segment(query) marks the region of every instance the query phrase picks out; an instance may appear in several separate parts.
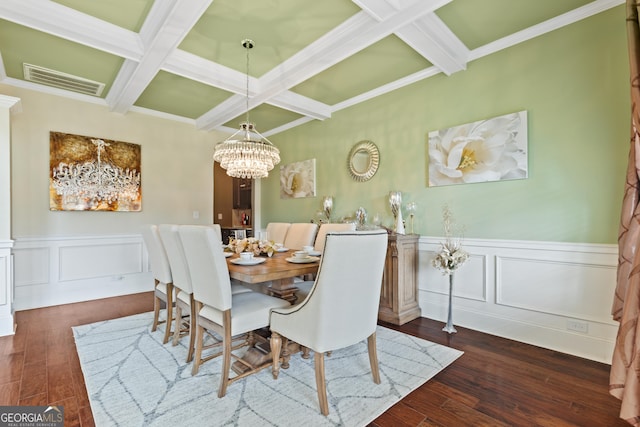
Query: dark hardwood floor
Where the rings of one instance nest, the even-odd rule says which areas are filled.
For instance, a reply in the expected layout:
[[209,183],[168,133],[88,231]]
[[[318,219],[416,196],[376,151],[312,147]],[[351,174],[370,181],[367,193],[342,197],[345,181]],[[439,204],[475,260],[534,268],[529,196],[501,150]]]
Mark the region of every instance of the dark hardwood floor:
[[[376,427],[487,426],[628,426],[618,416],[619,402],[607,393],[610,366],[458,327],[458,333],[451,336],[441,331],[442,323],[422,318],[399,327],[383,325],[464,351],[464,355],[448,367],[387,411],[371,424]],[[64,405],[66,426],[94,426],[93,419],[71,330],[72,326],[153,310],[152,292],[18,312],[16,316],[18,326],[15,336],[0,337],[0,405]]]

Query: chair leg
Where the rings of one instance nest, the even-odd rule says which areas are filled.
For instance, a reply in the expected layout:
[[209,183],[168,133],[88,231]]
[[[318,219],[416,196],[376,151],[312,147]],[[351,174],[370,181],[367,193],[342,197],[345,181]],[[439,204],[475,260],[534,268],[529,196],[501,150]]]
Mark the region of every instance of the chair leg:
[[182,319],[182,309],[180,305],[176,304],[176,308],[175,321],[176,325],[174,327],[172,343],[173,346],[177,346],[180,338]]
[[173,284],[167,284],[167,305],[166,309],[167,315],[166,324],[166,328],[163,340],[163,344],[167,343],[171,334],[171,326],[173,322]]
[[204,335],[204,327],[200,325],[197,325],[196,330],[196,337],[195,352],[192,370],[192,375],[196,375],[198,373],[199,367],[202,361],[202,354]]
[[380,378],[378,360],[377,356],[376,341],[376,334],[375,332],[369,336],[367,340],[369,357],[374,383],[379,384],[381,382]]
[[326,416],[329,414],[328,402],[326,392],[325,374],[324,365],[324,353],[316,352],[314,354],[315,375],[316,381],[317,391],[321,413]]
[[226,391],[229,381],[229,374],[231,363],[231,343],[232,339],[231,334],[231,310],[226,310],[223,314],[223,326],[224,330],[223,341],[223,355],[221,380],[218,392],[218,397],[221,398],[226,395]]
[[274,379],[277,379],[279,374],[279,365],[280,353],[282,342],[280,335],[277,333],[272,331],[270,340],[270,344],[272,360],[272,374]]
[[[158,322],[159,324],[159,319],[160,305],[161,301],[155,294],[155,289],[154,291],[154,318],[151,331],[154,332],[157,330]],[[155,288],[159,284],[159,280],[155,279]]]
[[196,329],[196,313],[195,302],[192,295],[190,303],[189,336],[189,348],[186,362],[188,363],[193,360],[194,354],[194,349]]

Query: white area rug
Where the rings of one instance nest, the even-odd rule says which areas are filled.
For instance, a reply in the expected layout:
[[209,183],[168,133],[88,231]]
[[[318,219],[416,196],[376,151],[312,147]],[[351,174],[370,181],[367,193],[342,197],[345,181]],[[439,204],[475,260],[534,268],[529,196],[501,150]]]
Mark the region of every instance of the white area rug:
[[316,391],[313,358],[305,360],[298,354],[292,356],[289,370],[281,369],[278,380],[273,379],[269,368],[230,385],[224,398],[217,397],[220,374],[220,358],[204,363],[196,376],[191,376],[191,364],[185,364],[187,339],[183,338],[180,345],[162,344],[163,329],[151,333],[152,312],[77,327],[73,330],[96,426],[280,426],[365,426],[407,394],[431,378],[460,356],[463,352],[378,326],[377,344],[382,384],[375,385],[370,372],[366,342],[335,352],[324,360],[330,413],[327,418],[320,414]]

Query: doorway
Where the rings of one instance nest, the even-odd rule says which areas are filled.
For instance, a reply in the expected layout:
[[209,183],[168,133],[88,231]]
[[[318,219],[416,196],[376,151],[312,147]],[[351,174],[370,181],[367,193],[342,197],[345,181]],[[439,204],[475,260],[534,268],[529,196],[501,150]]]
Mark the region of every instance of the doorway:
[[220,225],[222,232],[223,242],[228,243],[228,237],[233,230],[245,229],[248,236],[252,236],[254,220],[253,216],[254,194],[254,183],[252,179],[234,178],[227,175],[225,170],[216,162],[214,162],[214,195],[213,200],[214,222]]

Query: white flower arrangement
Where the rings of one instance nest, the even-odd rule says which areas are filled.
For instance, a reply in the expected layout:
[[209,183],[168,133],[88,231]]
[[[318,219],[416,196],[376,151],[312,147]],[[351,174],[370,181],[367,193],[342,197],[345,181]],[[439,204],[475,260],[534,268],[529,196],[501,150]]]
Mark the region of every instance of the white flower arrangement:
[[453,229],[455,224],[453,218],[452,212],[446,204],[443,208],[443,227],[446,241],[441,243],[441,249],[432,261],[432,265],[441,271],[443,275],[450,275],[462,265],[465,263],[469,256],[467,252],[462,249],[461,244],[462,236],[455,237]]
[[238,254],[242,252],[252,252],[256,256],[264,254],[271,257],[275,251],[274,242],[266,240],[260,240],[253,237],[242,239],[236,239],[230,238],[229,243],[226,249],[227,251],[236,253]]

